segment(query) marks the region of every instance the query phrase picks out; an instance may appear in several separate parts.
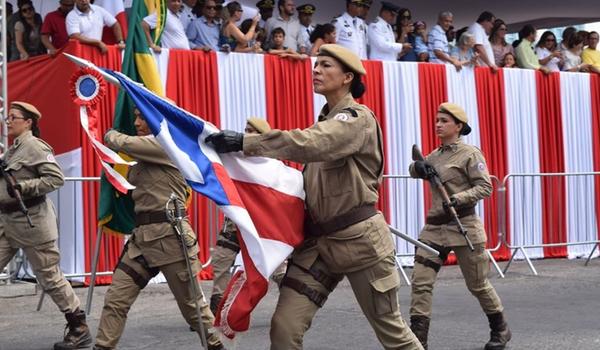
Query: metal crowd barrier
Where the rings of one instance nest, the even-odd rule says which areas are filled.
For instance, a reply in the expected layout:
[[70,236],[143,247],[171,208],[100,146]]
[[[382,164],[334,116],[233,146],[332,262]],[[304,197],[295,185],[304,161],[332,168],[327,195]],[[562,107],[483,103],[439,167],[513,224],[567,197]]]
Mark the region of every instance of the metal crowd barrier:
[[[423,213],[424,203],[419,202],[409,203],[408,200],[416,200],[425,199],[424,190],[424,184],[423,180],[411,178],[409,175],[383,175],[384,180],[382,186],[382,191],[390,195],[389,204],[390,215],[392,210],[396,209],[395,219],[401,222],[392,222],[391,226],[408,235],[416,239],[425,224],[425,216]],[[403,268],[408,265],[405,261],[414,259],[414,247],[409,243],[397,237],[395,237],[397,251],[403,251],[396,254],[396,263],[404,280],[407,285],[411,285],[410,279]],[[498,235],[497,244],[493,246],[488,246],[491,244],[493,232],[486,231],[488,238],[488,245],[486,251],[491,262],[500,277],[504,279],[504,275],[492,253],[500,249],[502,242],[501,235],[503,235],[501,220],[498,219],[497,227]],[[492,195],[479,203],[477,207],[477,212],[481,217],[484,205],[495,198],[500,208],[500,197],[496,191],[500,186],[500,181],[496,176],[491,176],[492,183],[494,187],[494,191]]]
[[[510,219],[504,214],[503,224],[505,233],[507,226],[511,227],[511,243],[507,241],[506,236],[503,236],[503,244],[512,251],[510,259],[504,269],[504,273],[506,273],[517,254],[521,252],[531,271],[535,275],[539,275],[530,257],[526,250],[537,249],[542,252],[541,257],[545,256],[542,250],[550,248],[589,245],[591,250],[584,265],[588,265],[600,243],[598,239],[599,222],[600,218],[597,214],[600,210],[600,203],[596,203],[594,196],[598,190],[590,191],[600,172],[573,172],[571,173],[534,173],[510,174],[505,177],[499,192],[506,194],[499,197],[510,199],[507,205],[498,206],[511,215]],[[578,207],[573,214],[577,216],[577,228],[574,232],[594,233],[594,239],[579,241],[569,241],[569,226],[568,196],[570,192],[578,192]],[[529,232],[538,230],[543,235],[545,231],[553,241],[549,243],[540,242],[515,244],[515,239],[525,238],[522,232]],[[534,206],[530,199],[529,204],[526,199],[536,195],[543,199],[540,202],[542,206],[551,206],[553,210],[546,210],[552,215],[546,222],[553,223],[544,229],[542,210]],[[549,188],[563,187],[566,194],[563,202],[557,201],[553,198],[542,198],[542,186]],[[527,217],[539,217],[542,222],[541,227],[536,226],[534,222],[526,221]],[[567,223],[563,222],[563,216],[553,217],[554,210],[565,211]],[[513,221],[513,225],[508,224],[509,220]],[[517,210],[521,202],[521,210]],[[554,240],[557,236],[563,238]],[[590,227],[595,223],[594,227]]]

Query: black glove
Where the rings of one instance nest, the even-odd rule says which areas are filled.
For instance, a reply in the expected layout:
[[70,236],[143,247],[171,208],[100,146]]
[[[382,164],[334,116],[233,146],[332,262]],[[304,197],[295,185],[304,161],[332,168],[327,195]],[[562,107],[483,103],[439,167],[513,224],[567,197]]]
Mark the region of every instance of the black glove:
[[421,178],[427,180],[431,178],[435,173],[435,169],[434,168],[431,164],[426,161],[420,160],[418,160],[414,162],[414,169],[420,179]]
[[7,180],[6,182],[6,188],[8,193],[10,197],[15,198],[16,198],[16,194],[15,190],[20,191],[20,188],[18,184],[16,186],[12,186]]
[[212,143],[216,152],[220,153],[224,153],[241,151],[243,148],[243,142],[244,134],[229,130],[225,130],[223,131],[209,135],[205,140],[206,143]]
[[444,211],[448,214],[450,214],[450,207],[454,207],[456,209],[458,202],[455,197],[451,197],[450,199],[450,203],[443,202],[443,207]]

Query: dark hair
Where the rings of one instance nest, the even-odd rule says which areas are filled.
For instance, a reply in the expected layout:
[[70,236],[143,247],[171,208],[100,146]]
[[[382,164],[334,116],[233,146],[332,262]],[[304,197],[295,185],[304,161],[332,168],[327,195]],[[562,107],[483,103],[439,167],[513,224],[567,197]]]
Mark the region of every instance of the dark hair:
[[493,21],[495,17],[494,14],[488,11],[483,11],[479,16],[476,22],[479,23],[481,23],[487,21]]
[[[507,27],[506,23],[501,19],[496,19],[492,28],[489,38],[490,42],[493,41],[502,26],[503,26]],[[504,46],[509,45],[503,37],[502,44]]]
[[37,47],[31,42],[30,37],[31,32],[38,28],[41,30],[42,22],[41,16],[36,15],[35,8],[33,5],[32,1],[28,0],[23,2],[19,8],[19,14],[20,16],[22,8],[29,5],[34,15],[33,17],[34,25],[30,25],[28,21],[21,15],[19,21],[18,22],[22,23],[24,29],[23,38],[22,38],[25,49],[30,56],[45,54],[47,52],[41,41],[38,42]]
[[556,46],[556,38],[553,32],[549,31],[545,31],[540,38],[537,44],[536,43],[536,47],[542,47],[545,43],[550,36],[551,38],[551,36],[555,38],[554,49]]
[[517,47],[522,41],[524,39],[534,33],[536,33],[536,30],[534,26],[530,24],[526,24],[528,25],[523,26],[519,32],[518,35],[519,39],[513,42],[513,47]]
[[232,1],[226,5],[227,13],[228,11],[229,16],[233,16],[233,14],[237,11],[242,11],[242,7],[239,2],[235,1]]
[[282,34],[285,38],[285,32],[282,27],[277,27],[271,31],[271,38],[274,38],[276,34]]
[[36,116],[32,113],[19,105],[11,105],[11,107],[10,108],[19,110],[25,119],[26,120],[31,120],[32,122],[31,127],[32,135],[39,138],[41,134]]
[[311,43],[315,43],[317,39],[324,39],[325,35],[333,32],[337,29],[336,28],[333,24],[329,23],[324,23],[326,24],[318,24],[315,28],[311,34],[309,39]]
[[571,26],[564,29],[562,35],[562,39],[566,44],[572,35],[573,36],[576,32],[577,31],[575,27],[574,27]]
[[253,21],[252,19],[247,19],[241,22],[240,29],[242,32],[242,33],[247,34],[250,29],[252,25]]
[[567,47],[569,48],[573,48],[578,45],[584,42],[585,40],[585,33],[579,32],[578,32],[573,35],[572,35],[567,43]]
[[595,31],[590,31],[589,34],[589,36],[592,36],[594,34],[599,35],[599,33]]
[[516,65],[516,58],[515,54],[511,53],[513,52],[508,52],[503,56],[502,61],[502,65],[504,68],[505,64],[505,60],[507,56],[512,56],[515,61],[515,67]]

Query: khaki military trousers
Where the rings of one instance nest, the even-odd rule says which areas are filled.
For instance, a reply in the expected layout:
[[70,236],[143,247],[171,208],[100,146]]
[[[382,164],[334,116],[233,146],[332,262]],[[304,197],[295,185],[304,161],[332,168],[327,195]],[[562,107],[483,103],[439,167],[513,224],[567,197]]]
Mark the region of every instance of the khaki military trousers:
[[[148,281],[151,277],[150,272],[137,261],[129,258],[128,254],[123,254],[120,263],[124,264],[135,271],[128,274],[120,266],[114,271],[112,283],[106,294],[96,339],[96,344],[108,348],[115,348],[124,330],[128,312],[138,296],[142,288],[130,274],[137,274],[142,279]],[[199,333],[198,321],[193,294],[185,261],[176,262],[158,267],[166,279],[170,289],[176,300],[181,313],[189,325]],[[207,339],[210,346],[220,344],[218,336],[211,330],[214,318],[203,295],[200,295],[198,301],[200,303],[204,328],[207,332]],[[198,271],[198,261],[194,260],[194,270]]]
[[[399,278],[395,263],[394,256],[390,255],[368,268],[344,274],[335,274],[331,272],[321,258],[317,258],[311,268],[325,274],[335,281],[341,280],[344,276],[348,278],[356,298],[364,314],[367,318],[379,340],[385,349],[423,349],[419,342],[402,318],[400,313],[397,292],[399,284]],[[285,279],[292,278],[302,282],[308,287],[317,291],[326,297],[331,292],[305,270],[294,264],[293,260],[303,260],[302,254],[314,254],[309,249],[305,252],[295,253],[286,273],[277,306],[271,321],[270,337],[272,350],[281,350],[302,349],[304,333],[309,329],[314,316],[320,308],[306,296],[289,287],[285,286]],[[393,276],[395,280],[389,281],[394,286],[390,289],[384,286],[380,287],[372,283],[382,276]]]
[[[41,286],[45,293],[49,295],[61,312],[68,313],[76,311],[80,307],[80,302],[69,283],[64,276],[59,266],[60,256],[56,241],[51,241],[41,244],[22,248],[30,264],[38,282]],[[0,272],[6,266],[16,253],[18,249],[16,244],[11,244],[10,240],[3,234],[0,238]]]
[[[489,270],[489,259],[485,249],[485,243],[474,244],[475,251],[471,252],[467,246],[459,246],[450,248],[455,254],[466,284],[468,289],[478,300],[485,314],[491,314],[503,311],[503,307],[500,299],[487,277]],[[410,313],[411,316],[423,316],[430,317],[431,315],[433,289],[438,273],[435,269],[422,263],[415,262],[412,278],[412,297]],[[440,266],[444,263],[440,258],[422,249],[418,249],[416,254],[428,261]]]

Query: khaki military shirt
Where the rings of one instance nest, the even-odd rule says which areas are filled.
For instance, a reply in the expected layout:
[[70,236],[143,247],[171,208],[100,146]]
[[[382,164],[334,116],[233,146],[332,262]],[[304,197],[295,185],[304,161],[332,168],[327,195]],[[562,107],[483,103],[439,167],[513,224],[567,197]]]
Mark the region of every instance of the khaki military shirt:
[[[478,201],[490,196],[493,189],[485,160],[481,152],[478,148],[471,145],[464,144],[460,138],[454,144],[439,147],[427,156],[426,160],[435,167],[449,196],[456,199],[458,207],[474,207]],[[426,225],[419,238],[447,246],[461,246],[466,245],[465,239],[458,231],[456,224],[452,223],[447,225]],[[486,241],[486,235],[482,222],[476,214],[461,218],[461,223],[464,225],[473,244],[481,243]],[[431,208],[426,216],[430,217],[445,215],[441,193],[437,189],[431,188],[432,199]],[[417,177],[413,162],[410,166],[409,171],[412,177]]]
[[303,172],[306,196],[305,205],[314,223],[322,223],[328,221],[357,207],[376,204],[378,197],[378,191],[383,172],[383,147],[381,130],[372,112],[366,107],[355,102],[351,94],[347,94],[337,105],[331,108],[325,105],[316,124],[304,130],[296,129],[287,131],[275,130],[259,135],[244,135],[244,154],[254,156],[265,156],[280,159],[285,159],[307,164]]
[[[150,212],[164,212],[166,204],[172,192],[185,203],[188,197],[188,186],[180,172],[170,160],[154,136],[130,136],[111,130],[105,136],[105,142],[107,146],[116,151],[126,153],[139,163],[129,169],[128,179],[132,185],[136,186],[132,193],[135,213]],[[129,246],[128,254],[132,259],[142,254],[151,267],[164,265],[182,260],[183,256],[173,227],[167,222],[139,226],[134,229]],[[190,257],[198,253],[195,243],[195,235],[189,223],[185,220],[184,229],[190,244]]]
[[[15,139],[3,158],[7,165],[6,169],[14,176],[20,188],[24,200],[45,195],[61,187],[64,183],[64,176],[54,157],[53,150],[46,142],[34,136],[31,131],[26,131]],[[31,228],[27,222],[26,217],[19,211],[0,215],[4,228],[0,235],[5,234],[17,247],[33,246],[58,239],[58,231],[55,211],[51,201],[46,198],[46,202],[29,208],[29,213],[35,227]],[[0,204],[16,203],[15,199],[8,194],[6,183],[3,177],[0,177]]]

